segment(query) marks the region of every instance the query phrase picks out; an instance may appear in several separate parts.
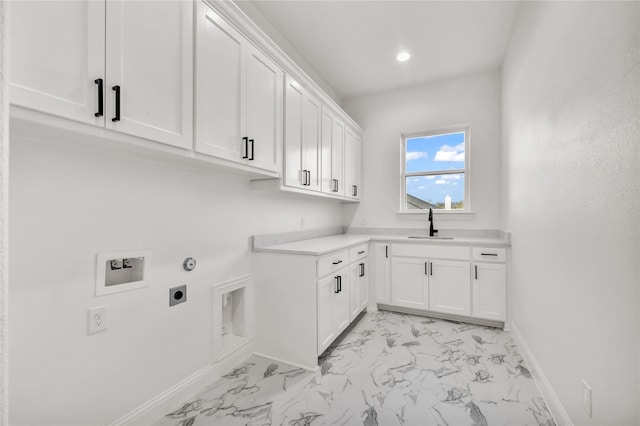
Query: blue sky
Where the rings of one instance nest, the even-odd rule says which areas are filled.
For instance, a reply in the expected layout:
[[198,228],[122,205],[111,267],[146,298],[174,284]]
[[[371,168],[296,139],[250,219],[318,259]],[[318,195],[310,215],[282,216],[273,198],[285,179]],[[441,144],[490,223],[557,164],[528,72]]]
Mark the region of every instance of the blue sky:
[[[464,133],[451,133],[453,134],[440,135],[407,139],[406,166],[406,172],[439,171],[458,169],[464,169],[465,154],[464,149]],[[464,200],[464,174],[459,174],[407,177],[407,193],[427,201],[436,202],[444,202],[446,195],[450,196],[454,202]]]

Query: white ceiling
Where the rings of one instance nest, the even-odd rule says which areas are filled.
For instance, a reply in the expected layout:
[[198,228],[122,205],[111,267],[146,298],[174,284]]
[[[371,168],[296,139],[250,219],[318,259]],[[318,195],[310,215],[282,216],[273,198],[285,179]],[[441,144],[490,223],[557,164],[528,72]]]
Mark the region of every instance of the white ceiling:
[[[343,98],[368,94],[416,84],[431,80],[466,74],[500,66],[507,46],[518,6],[518,2],[496,1],[317,1],[256,1],[251,2],[306,60],[323,79]],[[412,56],[408,62],[399,63],[394,59],[400,50],[408,50]]]

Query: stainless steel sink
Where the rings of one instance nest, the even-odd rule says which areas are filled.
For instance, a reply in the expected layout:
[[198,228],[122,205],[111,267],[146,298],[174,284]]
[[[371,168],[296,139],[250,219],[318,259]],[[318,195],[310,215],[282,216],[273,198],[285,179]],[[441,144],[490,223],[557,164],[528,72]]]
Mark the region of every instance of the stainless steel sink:
[[430,236],[408,236],[408,238],[417,239],[427,239],[432,240],[430,239],[437,240],[452,240],[453,238],[454,237],[450,237]]

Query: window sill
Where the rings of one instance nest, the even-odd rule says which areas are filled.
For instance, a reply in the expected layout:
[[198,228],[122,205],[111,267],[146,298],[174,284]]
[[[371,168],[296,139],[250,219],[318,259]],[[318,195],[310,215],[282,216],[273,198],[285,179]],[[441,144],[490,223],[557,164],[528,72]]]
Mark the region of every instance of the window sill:
[[[475,215],[475,211],[466,210],[462,211],[448,210],[432,210],[434,215],[438,216],[442,216],[452,218],[461,218],[459,219],[471,218]],[[403,216],[424,216],[428,215],[429,211],[427,210],[419,210],[415,212],[403,211],[397,211],[396,214]]]

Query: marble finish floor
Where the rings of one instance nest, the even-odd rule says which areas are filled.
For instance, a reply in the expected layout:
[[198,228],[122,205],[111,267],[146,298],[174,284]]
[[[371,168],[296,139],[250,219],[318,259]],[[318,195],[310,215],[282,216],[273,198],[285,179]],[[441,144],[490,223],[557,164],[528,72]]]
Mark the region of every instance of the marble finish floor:
[[325,352],[320,359],[320,369],[314,373],[254,356],[159,420],[155,425],[187,426],[210,425],[285,425],[298,426],[321,425],[436,425],[440,426],[477,425],[539,425],[556,426],[510,334],[500,329],[375,310],[364,315],[348,333]]

